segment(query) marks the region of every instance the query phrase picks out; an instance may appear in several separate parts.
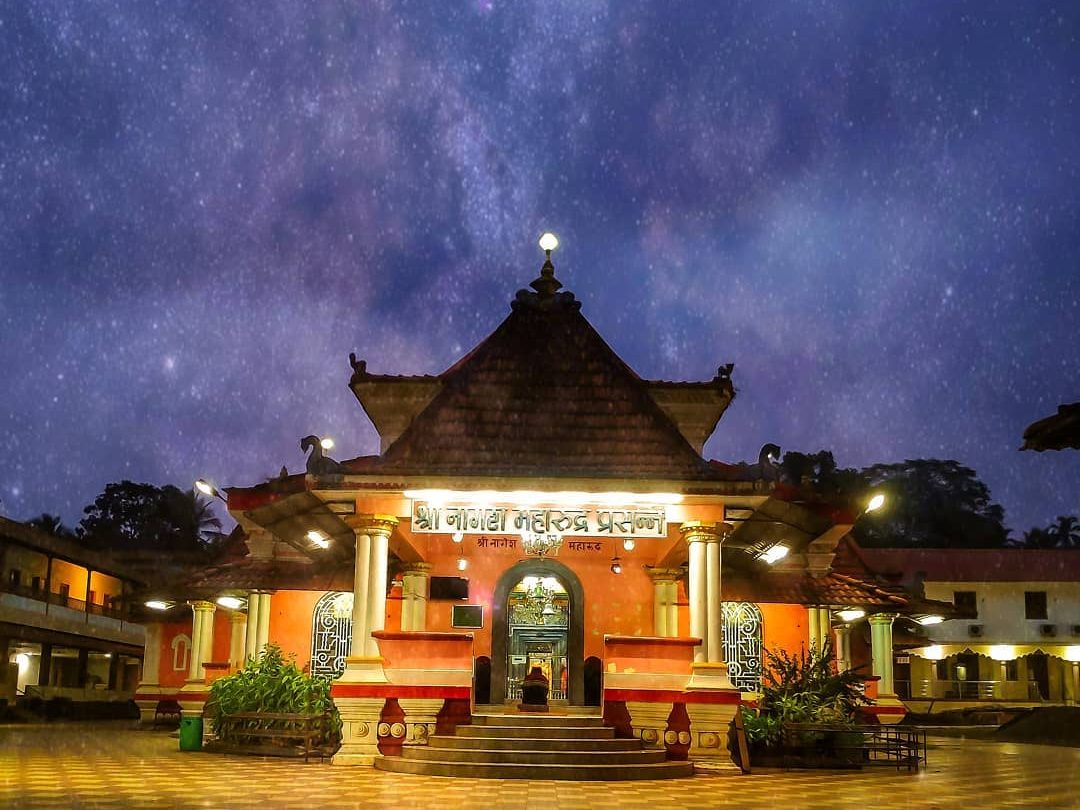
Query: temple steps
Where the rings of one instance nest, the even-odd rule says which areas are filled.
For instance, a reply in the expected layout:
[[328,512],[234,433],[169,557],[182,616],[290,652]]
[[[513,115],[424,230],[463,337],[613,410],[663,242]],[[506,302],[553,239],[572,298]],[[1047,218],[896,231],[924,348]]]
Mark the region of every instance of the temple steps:
[[400,757],[378,756],[374,765],[379,770],[435,776],[514,779],[600,781],[640,780],[685,777],[693,774],[693,763],[668,761],[664,749],[645,749],[639,739],[615,739],[613,729],[604,726],[598,716],[523,715],[475,715],[472,724],[459,726],[455,735],[432,735],[427,746],[405,746]]

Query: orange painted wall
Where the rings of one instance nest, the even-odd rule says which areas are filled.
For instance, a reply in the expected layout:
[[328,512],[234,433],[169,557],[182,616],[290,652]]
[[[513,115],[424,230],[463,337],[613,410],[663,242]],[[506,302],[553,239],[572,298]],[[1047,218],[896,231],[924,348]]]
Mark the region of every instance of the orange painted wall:
[[187,621],[166,622],[162,624],[161,637],[159,683],[163,686],[171,686],[180,687],[184,685],[189,669],[174,670],[173,639],[180,635],[186,635],[190,640],[192,627],[189,609]]
[[229,658],[231,635],[231,612],[218,608],[214,614],[214,632],[210,662],[228,662]]
[[[561,552],[557,560],[572,570],[581,581],[585,596],[585,656],[603,657],[603,638],[605,634],[651,635],[653,631],[653,585],[643,567],[649,561],[641,555],[619,549],[624,573],[617,575],[610,571],[613,544],[608,540],[601,552]],[[475,538],[467,538],[460,546],[453,546],[429,559],[433,566],[432,576],[466,576],[469,580],[469,603],[484,606],[484,628],[475,631],[475,655],[491,655],[491,613],[494,590],[502,573],[522,558],[517,549],[482,549],[477,547]],[[430,601],[427,612],[427,630],[451,631],[451,609],[454,601]],[[465,572],[457,571],[457,549],[462,549],[469,565]]]
[[88,571],[85,567],[75,565],[59,559],[53,559],[51,573],[50,586],[52,593],[60,593],[61,584],[67,584],[69,588],[68,596],[73,599],[84,600],[86,595],[86,591]]
[[312,618],[315,605],[325,592],[305,591],[276,591],[271,598],[271,611],[269,629],[269,640],[279,645],[286,654],[295,654],[297,666],[302,669],[310,665]]
[[803,605],[759,603],[758,607],[762,610],[763,626],[763,646],[770,651],[782,649],[792,653],[808,646],[808,610]]

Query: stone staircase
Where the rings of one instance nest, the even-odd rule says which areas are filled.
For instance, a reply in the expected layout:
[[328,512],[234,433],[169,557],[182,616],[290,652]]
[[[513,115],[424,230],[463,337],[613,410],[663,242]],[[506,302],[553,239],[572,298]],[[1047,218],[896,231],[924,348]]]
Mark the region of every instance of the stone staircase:
[[458,726],[456,735],[432,735],[427,746],[405,746],[401,757],[377,756],[373,765],[379,770],[437,776],[513,779],[598,781],[663,779],[692,776],[693,763],[666,761],[664,749],[645,750],[640,739],[615,739],[613,729],[603,726],[600,716],[507,714],[503,715],[473,715],[473,724]]

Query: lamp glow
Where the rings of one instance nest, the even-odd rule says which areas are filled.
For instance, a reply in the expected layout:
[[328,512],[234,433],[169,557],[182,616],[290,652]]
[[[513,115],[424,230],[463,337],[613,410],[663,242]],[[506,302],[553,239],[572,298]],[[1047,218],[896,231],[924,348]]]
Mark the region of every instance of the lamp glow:
[[214,486],[204,479],[198,479],[193,483],[196,489],[203,494],[209,497],[213,497],[216,495],[217,491]]
[[943,645],[931,645],[925,648],[924,648],[922,657],[928,660],[942,660],[945,656],[945,651]]
[[457,561],[457,567],[459,571],[465,571],[468,566],[468,562],[464,557],[460,557]]
[[940,615],[928,615],[917,618],[917,621],[920,625],[927,626],[939,624],[944,621],[944,617]]
[[636,545],[636,541],[632,538],[627,538],[623,540],[623,548],[627,551],[633,551]]
[[622,574],[622,568],[620,559],[617,555],[613,557],[612,562],[610,569],[613,574]]
[[460,531],[455,531],[452,536],[452,541],[457,544],[463,543],[464,534]]
[[1080,645],[1070,645],[1064,649],[1062,657],[1067,661],[1075,663],[1080,661]]
[[790,551],[790,547],[779,543],[772,546],[761,555],[761,559],[765,562],[770,565],[774,564],[788,555]]
[[868,503],[865,512],[874,512],[881,508],[885,502],[885,496],[881,493],[877,493],[872,497]]
[[320,446],[325,450],[331,450],[335,445],[333,439],[328,437],[320,439]]
[[1011,645],[992,645],[988,651],[989,657],[1000,662],[1013,660],[1017,657],[1015,647]]
[[161,600],[151,600],[144,603],[145,607],[153,610],[164,611],[169,609],[169,603]]
[[838,611],[839,618],[845,622],[852,622],[865,616],[865,611],[861,609],[853,608]]
[[539,246],[546,252],[550,252],[557,248],[559,244],[557,237],[552,232],[546,232],[539,238]]
[[225,595],[217,598],[217,604],[228,609],[238,609],[244,605],[244,600],[237,597]]
[[329,540],[325,534],[318,530],[309,530],[306,534],[307,539],[313,544],[321,548],[328,548],[329,544]]

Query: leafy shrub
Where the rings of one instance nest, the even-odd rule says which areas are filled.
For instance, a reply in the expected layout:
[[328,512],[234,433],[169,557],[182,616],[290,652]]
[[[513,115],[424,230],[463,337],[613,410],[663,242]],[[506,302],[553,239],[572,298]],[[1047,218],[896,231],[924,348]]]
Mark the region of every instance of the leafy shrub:
[[854,670],[835,673],[833,667],[834,657],[830,645],[820,649],[814,648],[794,654],[783,651],[765,651],[765,668],[761,696],[757,709],[741,707],[748,742],[755,750],[764,751],[780,746],[785,723],[809,723],[839,727],[855,725],[859,707],[870,703],[863,690],[864,678]]
[[[340,741],[341,720],[330,694],[332,679],[328,676],[309,676],[297,667],[293,655],[285,657],[278,644],[268,644],[257,658],[250,659],[242,670],[218,680],[211,685],[210,695],[204,709],[204,717],[208,719],[215,734],[223,741],[229,742],[229,726],[222,721],[227,715],[244,712],[290,713],[327,716],[320,745],[332,745]],[[261,721],[249,721],[254,725]]]

